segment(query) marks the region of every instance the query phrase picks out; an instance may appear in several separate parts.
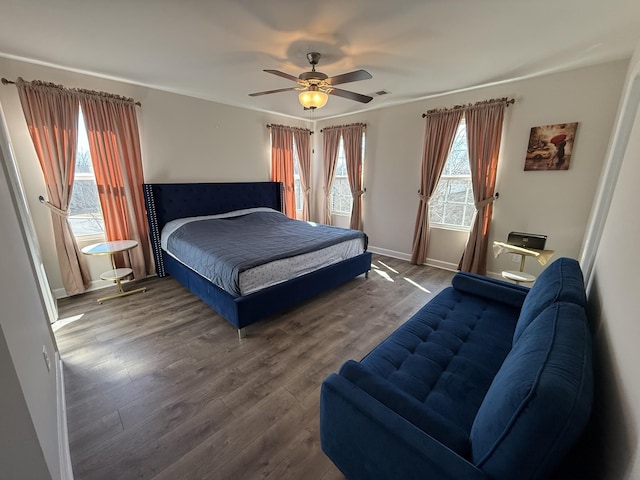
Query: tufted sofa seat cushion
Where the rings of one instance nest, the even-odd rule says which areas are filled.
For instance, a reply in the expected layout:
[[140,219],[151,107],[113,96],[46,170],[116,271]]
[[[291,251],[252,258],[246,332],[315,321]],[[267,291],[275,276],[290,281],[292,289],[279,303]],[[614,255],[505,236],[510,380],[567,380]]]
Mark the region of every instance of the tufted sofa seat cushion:
[[[476,414],[491,383],[510,349],[518,308],[461,292],[450,287],[437,296],[364,358],[361,365],[393,386],[405,395],[411,397],[427,411],[455,426],[455,430],[468,437]],[[440,440],[458,453],[464,454],[465,445],[456,434]],[[402,400],[399,396],[396,404],[386,405],[397,412],[403,407]]]
[[376,375],[360,363],[349,359],[341,368],[339,374],[405,419],[461,456],[470,457],[470,449],[469,434],[465,431],[433,410],[406,393],[396,388],[389,382]]

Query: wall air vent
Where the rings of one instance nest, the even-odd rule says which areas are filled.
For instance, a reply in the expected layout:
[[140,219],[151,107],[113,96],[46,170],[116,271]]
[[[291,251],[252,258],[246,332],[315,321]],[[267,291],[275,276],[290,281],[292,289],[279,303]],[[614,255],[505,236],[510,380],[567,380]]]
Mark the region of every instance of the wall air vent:
[[384,89],[375,92],[370,95],[374,96],[378,96],[387,95],[391,93],[390,91]]

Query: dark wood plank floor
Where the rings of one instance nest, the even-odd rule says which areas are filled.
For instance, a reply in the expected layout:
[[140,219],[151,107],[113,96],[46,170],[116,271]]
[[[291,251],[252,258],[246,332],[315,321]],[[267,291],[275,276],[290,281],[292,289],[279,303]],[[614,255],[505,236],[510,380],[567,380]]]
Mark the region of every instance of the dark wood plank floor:
[[71,455],[75,479],[313,479],[328,480],[344,478],[320,449],[318,418],[321,381],[348,359],[360,359],[451,281],[452,273],[374,254],[374,268],[367,279],[361,276],[296,308],[248,327],[248,337],[240,341],[233,327],[171,278],[150,278],[135,284],[147,286],[148,292],[97,304],[96,300],[105,290],[59,300],[60,321],[55,334],[63,361]]

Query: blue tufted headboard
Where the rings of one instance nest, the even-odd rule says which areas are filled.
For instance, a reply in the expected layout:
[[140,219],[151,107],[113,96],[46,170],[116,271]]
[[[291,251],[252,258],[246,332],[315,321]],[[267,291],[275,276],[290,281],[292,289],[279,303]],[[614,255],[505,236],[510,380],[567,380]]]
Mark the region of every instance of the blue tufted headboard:
[[260,207],[268,207],[282,212],[282,188],[280,182],[241,182],[239,183],[169,183],[143,184],[144,194],[150,233],[150,238],[156,263],[156,269],[159,276],[165,275],[160,244],[160,233],[166,223],[177,218],[217,214],[240,209]]

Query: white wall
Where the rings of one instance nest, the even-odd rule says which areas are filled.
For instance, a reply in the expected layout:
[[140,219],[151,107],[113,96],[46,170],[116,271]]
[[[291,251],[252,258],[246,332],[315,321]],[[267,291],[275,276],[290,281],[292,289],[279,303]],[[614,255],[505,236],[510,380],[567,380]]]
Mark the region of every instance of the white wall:
[[[308,122],[234,107],[148,88],[8,59],[0,57],[0,70],[5,78],[14,79],[20,76],[27,80],[43,80],[67,86],[103,91],[135,98],[143,104],[138,110],[144,173],[146,182],[219,181],[268,181],[270,174],[270,151],[268,123],[277,123],[308,128]],[[63,287],[53,241],[53,235],[49,211],[38,203],[38,195],[46,195],[44,181],[26,125],[15,86],[0,86],[0,100],[2,104],[41,247],[44,264],[53,289],[59,292]],[[109,268],[106,258],[88,257],[90,273],[98,285],[99,273]]]
[[[58,406],[57,389],[56,350],[44,306],[41,301],[37,284],[11,195],[4,165],[7,160],[3,132],[0,125],[0,203],[0,243],[2,250],[0,257],[0,342],[0,383],[2,387],[0,395],[0,477],[20,479],[62,479],[61,452],[63,446],[59,444]],[[43,348],[51,362],[51,371],[44,365]]]
[[[640,361],[640,326],[638,314],[640,307],[639,285],[640,255],[638,248],[640,237],[640,224],[637,211],[640,204],[640,109],[630,116],[631,134],[627,144],[624,135],[617,135],[618,142],[609,149],[614,153],[618,147],[623,149],[622,163],[598,248],[590,280],[589,297],[589,316],[594,328],[596,395],[593,418],[588,433],[587,442],[591,449],[591,455],[585,455],[584,459],[592,459],[585,468],[593,477],[603,480],[640,479],[640,383],[638,373]],[[630,68],[620,118],[627,112],[637,110],[640,97],[640,44]],[[624,130],[625,125],[619,125],[619,131]],[[616,159],[614,154],[610,160],[614,164]]]
[[[420,166],[425,121],[420,114],[432,108],[445,107],[505,96],[515,98],[516,104],[507,108],[497,179],[497,190],[501,197],[495,204],[491,240],[505,240],[510,230],[548,234],[547,248],[556,250],[556,256],[578,257],[589,214],[608,143],[625,75],[627,60],[443,96],[409,104],[321,122],[316,127],[316,131],[325,126],[361,122],[367,123],[364,177],[366,187],[364,225],[372,247],[408,258],[410,254],[418,197]],[[579,121],[574,151],[569,171],[524,172],[524,162],[530,130],[533,126]],[[427,263],[456,268],[468,234],[433,228]],[[488,271],[496,272],[513,267],[507,255],[495,260],[489,252]],[[314,169],[315,191],[321,192],[321,168],[317,162]],[[543,268],[529,259],[526,270],[536,274]],[[315,138],[316,156],[321,159],[321,134]],[[318,197],[316,204],[319,208],[322,199]]]

